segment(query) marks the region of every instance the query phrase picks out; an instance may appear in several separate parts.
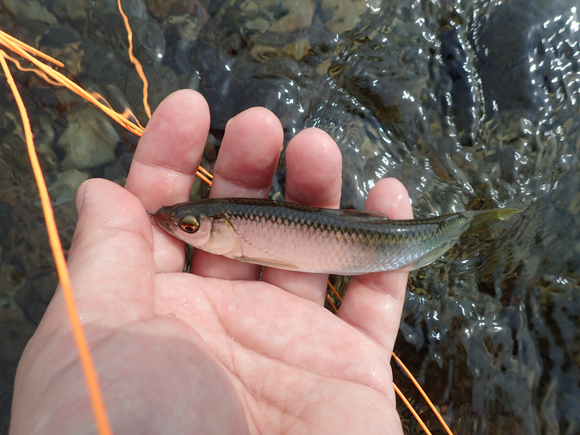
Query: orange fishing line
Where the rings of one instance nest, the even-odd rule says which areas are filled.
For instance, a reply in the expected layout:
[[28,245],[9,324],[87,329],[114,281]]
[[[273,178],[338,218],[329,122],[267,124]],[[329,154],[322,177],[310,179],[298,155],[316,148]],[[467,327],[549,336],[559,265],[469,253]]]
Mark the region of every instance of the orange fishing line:
[[[144,127],[140,123],[135,115],[129,108],[125,108],[123,112],[120,115],[129,122],[133,122],[130,118],[134,119],[134,122],[139,128],[141,130],[141,134],[144,130]],[[93,90],[90,94],[104,105],[110,109],[113,110],[112,106],[108,102],[101,94]]]
[[[124,12],[122,7],[121,0],[118,0],[118,8],[124,22],[127,33],[128,43],[129,44],[128,53],[130,60],[134,65],[139,76],[143,83],[143,105],[146,113],[149,119],[151,118],[151,111],[148,102],[148,82],[143,70],[142,66],[138,60],[133,54],[133,35],[128,18]],[[199,166],[196,175],[209,185],[211,188],[212,184],[211,179],[213,179],[213,175],[207,171],[201,166]],[[140,127],[139,120],[132,114],[135,118]]]
[[21,71],[26,72],[31,72],[37,75],[42,78],[46,82],[54,86],[62,86],[61,83],[54,80],[49,77],[43,72],[39,70],[32,68],[27,68],[22,66],[18,60],[10,56],[6,52],[2,51],[4,58],[14,63],[17,68]]
[[29,156],[33,171],[38,187],[50,243],[58,274],[61,284],[64,298],[80,360],[85,378],[97,427],[100,435],[112,435],[111,429],[97,375],[92,357],[75,302],[71,282],[56,225],[48,191],[35,149],[29,119],[23,102],[9,69],[3,54],[0,52],[0,61],[8,83],[12,91],[21,115]]
[[133,36],[128,19],[123,10],[121,4],[121,0],[118,0],[118,7],[119,11],[122,16],[128,35],[128,40],[129,44],[128,53],[130,60],[134,65],[136,69],[138,74],[142,80],[143,84],[143,105],[147,115],[149,119],[152,117],[150,108],[148,104],[148,83],[141,64],[133,55],[133,41],[132,43]]
[[[426,400],[433,411],[439,420],[445,428],[449,435],[453,435],[444,420],[413,375],[396,355],[393,351],[392,355],[398,363],[403,369]],[[402,394],[396,385],[394,385],[396,391],[401,397],[406,405],[413,414],[419,423],[428,434],[430,433],[426,427],[422,420],[412,407],[408,401]],[[328,284],[337,298],[342,302],[342,299],[332,284],[328,280]],[[325,296],[327,300],[334,310],[336,315],[337,310],[328,295]]]
[[432,410],[449,435],[453,435],[450,429],[434,405],[415,378],[408,369],[403,363],[397,356],[393,351],[392,356],[409,377],[426,401],[429,405]]
[[343,299],[342,298],[337,291],[333,285],[328,280],[328,285],[331,289],[334,294],[338,299],[341,303]]
[[330,304],[334,311],[334,314],[337,314],[338,310],[332,301],[330,297],[326,293],[326,299],[329,304]]
[[66,77],[47,66],[30,55],[18,46],[11,44],[9,40],[4,35],[0,33],[0,42],[12,50],[32,63],[48,75],[61,83],[66,87],[78,95],[94,104],[122,126],[140,137],[143,131],[116,112],[110,109],[98,101],[91,95],[89,93]]
[[213,179],[213,174],[212,174],[204,168],[201,166],[200,165],[199,169],[201,172],[205,174],[208,178]]
[[[439,420],[445,428],[449,435],[453,435],[444,420],[413,375],[396,355],[393,351],[392,355],[398,363],[403,369],[412,381],[421,394],[425,399]],[[419,423],[424,429],[428,434],[429,432],[422,420],[411,406],[404,396],[402,398],[404,402],[415,417]],[[337,298],[342,302],[342,299],[332,284],[328,280],[328,284]],[[326,295],[327,300],[332,307],[336,313],[338,311],[332,302],[329,296]],[[399,393],[400,391],[395,384],[395,389]]]
[[414,409],[410,403],[403,394],[396,384],[393,383],[394,388],[396,392],[407,407],[421,426],[427,435],[432,435],[431,433],[425,424]]
[[15,45],[23,49],[28,52],[29,52],[54,64],[60,67],[64,67],[63,63],[40,51],[32,47],[4,32],[0,30],[0,34],[2,34],[10,43]]
[[[203,175],[202,175],[200,171],[198,170],[196,173],[197,176],[205,182],[211,187],[212,185],[212,181],[211,181]],[[201,166],[198,168],[202,168]]]
[[[12,42],[4,32],[0,31],[0,44],[4,45],[32,63],[45,73],[79,96],[94,104],[106,114],[127,130],[140,137],[144,131],[143,127],[137,125],[126,119],[123,115],[116,112],[108,107],[104,104],[100,102],[92,95],[63,75],[40,62],[36,59],[28,54],[24,49]],[[196,174],[211,187],[212,183],[198,170]]]

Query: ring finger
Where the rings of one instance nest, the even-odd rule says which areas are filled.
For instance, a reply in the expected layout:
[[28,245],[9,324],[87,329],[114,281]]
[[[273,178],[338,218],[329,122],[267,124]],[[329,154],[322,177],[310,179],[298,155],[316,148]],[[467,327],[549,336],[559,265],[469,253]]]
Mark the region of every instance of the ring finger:
[[[287,148],[286,155],[287,174],[286,179],[286,201],[324,208],[338,208],[340,203],[341,189],[342,157],[340,151],[333,139],[324,132],[314,127],[303,131],[296,135],[290,142]],[[289,292],[304,298],[323,304],[329,274],[313,274],[269,268],[265,268],[262,276],[262,280],[282,288]]]

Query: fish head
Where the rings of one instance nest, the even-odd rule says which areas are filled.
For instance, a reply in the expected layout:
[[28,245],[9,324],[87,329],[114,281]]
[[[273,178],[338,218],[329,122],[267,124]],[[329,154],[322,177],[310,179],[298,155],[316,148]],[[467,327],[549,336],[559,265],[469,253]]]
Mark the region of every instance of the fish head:
[[224,216],[218,215],[207,215],[193,207],[185,206],[177,207],[162,207],[154,215],[159,226],[173,236],[196,248],[218,255],[224,255],[233,254],[239,251],[239,241],[234,229],[228,220]]
[[206,243],[210,233],[211,225],[207,217],[197,213],[192,213],[184,208],[174,207],[161,207],[154,215],[156,222],[160,227],[173,236],[195,247],[199,247]]

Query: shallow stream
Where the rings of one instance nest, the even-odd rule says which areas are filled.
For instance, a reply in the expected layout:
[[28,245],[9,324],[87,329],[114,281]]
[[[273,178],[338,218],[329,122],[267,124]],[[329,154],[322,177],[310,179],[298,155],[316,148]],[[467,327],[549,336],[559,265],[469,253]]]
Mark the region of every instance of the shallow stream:
[[[150,103],[153,108],[169,93],[180,88],[196,88],[210,101],[212,127],[203,165],[211,171],[227,119],[250,106],[266,106],[281,118],[287,140],[305,127],[316,126],[328,132],[338,142],[344,157],[342,206],[362,208],[369,189],[382,177],[398,177],[410,190],[415,216],[424,217],[466,209],[516,207],[526,212],[477,236],[467,237],[439,262],[412,273],[396,351],[417,377],[456,434],[579,434],[580,430],[580,24],[578,0],[454,0],[214,0],[122,0],[134,32],[135,50],[150,81]],[[0,433],[6,433],[16,364],[24,347],[43,314],[57,281],[17,111],[6,82],[0,79]],[[147,122],[141,103],[141,82],[128,59],[126,35],[116,0],[0,0],[0,28],[66,63],[68,72],[86,89],[101,93],[117,110],[130,107],[142,122]],[[137,140],[66,89],[54,87],[32,73],[15,71],[15,77],[29,111],[37,148],[50,188],[64,246],[69,246],[76,218],[74,199],[76,188],[88,177],[105,177],[123,184]],[[420,400],[409,381],[395,368],[395,380],[415,403]],[[278,199],[283,194],[285,173],[282,159],[271,194]],[[435,435],[444,432],[426,406],[416,405]],[[407,433],[421,432],[402,404],[400,410]],[[193,194],[202,195],[206,189],[198,183]]]

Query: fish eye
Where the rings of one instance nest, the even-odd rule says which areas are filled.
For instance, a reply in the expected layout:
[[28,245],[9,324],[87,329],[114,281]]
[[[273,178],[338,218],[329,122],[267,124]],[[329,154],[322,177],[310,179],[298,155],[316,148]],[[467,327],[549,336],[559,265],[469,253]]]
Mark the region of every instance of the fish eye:
[[179,225],[180,228],[185,232],[189,234],[192,234],[198,231],[200,225],[196,218],[192,217],[187,217],[182,219]]

